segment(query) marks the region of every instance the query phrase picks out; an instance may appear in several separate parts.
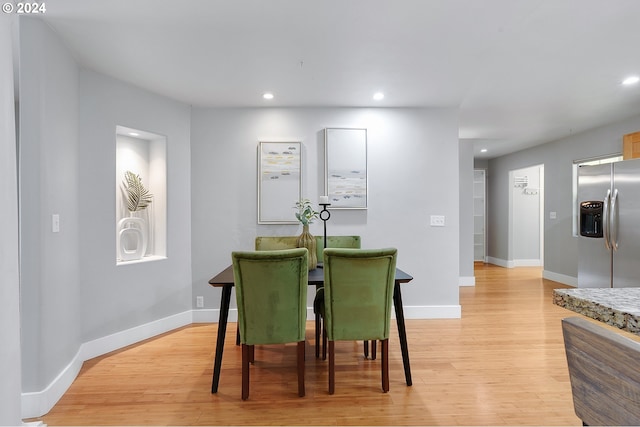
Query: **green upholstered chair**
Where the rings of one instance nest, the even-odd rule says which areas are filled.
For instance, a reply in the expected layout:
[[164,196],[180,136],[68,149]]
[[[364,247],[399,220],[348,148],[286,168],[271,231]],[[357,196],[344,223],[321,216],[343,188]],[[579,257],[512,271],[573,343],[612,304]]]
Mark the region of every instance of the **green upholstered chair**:
[[[360,236],[327,236],[327,248],[342,248],[361,249],[361,240]],[[314,301],[315,327],[315,346],[316,358],[318,358],[320,354],[320,345],[322,326],[322,317],[320,312],[318,302]],[[324,242],[324,236],[316,236],[317,258],[319,262],[323,260]],[[322,333],[322,360],[326,359],[326,335]],[[366,358],[368,355],[368,344],[366,341],[364,345]],[[317,287],[316,292],[318,293],[319,289]],[[322,295],[317,298],[322,298]]]
[[277,344],[297,342],[298,393],[300,397],[305,396],[304,377],[305,330],[307,313],[306,308],[308,281],[308,252],[305,248],[280,250],[248,252],[233,252],[232,257],[238,314],[240,339],[242,346],[242,399],[247,400],[249,393],[249,361],[253,362],[255,344]]
[[382,389],[386,393],[389,389],[388,356],[388,346],[397,254],[396,248],[377,249],[329,249],[324,250],[324,319],[328,342],[329,364],[329,393],[333,395],[335,388],[335,341],[350,340],[381,340]]

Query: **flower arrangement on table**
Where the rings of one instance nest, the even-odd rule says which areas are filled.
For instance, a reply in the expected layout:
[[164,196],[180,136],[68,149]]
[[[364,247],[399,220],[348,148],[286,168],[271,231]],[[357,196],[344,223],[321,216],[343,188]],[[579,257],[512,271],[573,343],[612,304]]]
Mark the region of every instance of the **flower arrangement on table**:
[[296,202],[295,208],[297,209],[295,215],[298,220],[303,226],[303,231],[297,240],[297,246],[307,248],[308,252],[308,266],[309,270],[315,269],[317,265],[316,242],[315,237],[312,236],[309,231],[309,226],[313,221],[315,219],[319,217],[319,212],[314,209],[309,199],[303,199]]
[[312,223],[314,219],[318,218],[319,212],[314,209],[309,199],[304,199],[297,201],[295,206],[298,211],[294,214],[298,220],[303,226],[307,226]]

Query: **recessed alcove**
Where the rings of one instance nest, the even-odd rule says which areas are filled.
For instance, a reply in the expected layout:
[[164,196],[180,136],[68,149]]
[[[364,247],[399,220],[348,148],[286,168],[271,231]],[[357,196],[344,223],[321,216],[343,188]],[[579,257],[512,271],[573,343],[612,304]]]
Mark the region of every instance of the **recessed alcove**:
[[[124,126],[116,126],[116,142],[115,201],[116,219],[115,223],[116,257],[117,265],[130,264],[165,259],[167,255],[166,240],[166,188],[167,140],[166,136]],[[145,208],[134,211],[129,210],[126,176],[128,171],[135,177],[134,181],[152,195],[150,203]]]

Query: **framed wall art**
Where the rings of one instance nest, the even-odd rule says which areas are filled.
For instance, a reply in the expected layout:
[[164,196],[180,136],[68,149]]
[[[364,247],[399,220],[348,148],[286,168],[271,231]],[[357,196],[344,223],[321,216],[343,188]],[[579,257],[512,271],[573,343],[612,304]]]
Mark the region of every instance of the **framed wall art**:
[[297,224],[294,207],[296,202],[301,199],[301,141],[293,142],[259,142],[258,149],[258,224]]
[[328,197],[331,209],[367,209],[368,180],[367,175],[367,129],[334,128],[325,128],[325,193]]

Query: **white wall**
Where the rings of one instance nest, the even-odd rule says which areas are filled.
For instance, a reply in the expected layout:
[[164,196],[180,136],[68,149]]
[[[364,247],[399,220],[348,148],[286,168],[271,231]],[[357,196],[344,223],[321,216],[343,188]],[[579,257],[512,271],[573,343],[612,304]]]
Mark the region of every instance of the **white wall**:
[[15,121],[12,34],[12,23],[16,22],[12,15],[2,14],[0,18],[0,201],[2,208],[0,215],[0,290],[0,352],[0,414],[0,425],[21,425],[21,386],[19,284],[18,239],[17,169]]
[[[299,225],[258,225],[256,217],[257,166],[257,145],[259,141],[281,138],[301,140],[303,145],[303,196],[316,202],[323,191],[323,128],[328,127],[368,128],[369,210],[332,211],[327,234],[361,234],[363,247],[395,246],[399,249],[398,266],[414,276],[414,281],[402,288],[406,317],[460,317],[458,297],[459,253],[459,175],[457,110],[447,109],[360,109],[356,108],[264,109],[210,109],[194,108],[192,115],[192,264],[194,296],[204,295],[206,308],[219,308],[220,290],[209,287],[208,280],[229,264],[231,250],[252,249],[255,235],[296,235],[302,231]],[[445,215],[446,227],[429,227],[429,215]],[[312,225],[312,234],[323,233],[320,221]]]
[[474,173],[473,150],[473,143],[470,141],[460,140],[459,165],[460,226],[459,235],[460,241],[459,245],[460,261],[460,285],[465,286],[470,286],[475,285],[474,270],[474,204],[473,195],[474,189],[473,185]]
[[[73,59],[65,47],[46,25],[37,19],[23,18],[20,22],[20,203],[22,353],[23,393],[45,389],[79,350],[82,320],[80,316],[79,238],[80,202],[78,165],[79,161],[78,124],[78,71]],[[52,214],[60,214],[60,233],[52,233]]]
[[[191,235],[190,214],[191,210],[190,165],[190,107],[94,72],[80,70],[80,109],[79,132],[81,142],[79,171],[82,178],[79,190],[84,202],[80,209],[80,247],[84,249],[80,255],[81,295],[82,341],[85,342],[191,309]],[[119,125],[167,136],[167,260],[116,266],[116,210],[114,205],[116,196],[116,127]]]
[[[22,366],[22,417],[34,417],[46,413],[71,383],[85,360],[191,321],[191,268],[190,107],[90,71],[80,70],[67,49],[50,29],[38,19],[24,17],[20,22],[20,181]],[[167,260],[120,266],[116,266],[116,198],[116,125],[150,131],[167,137]],[[51,214],[60,215],[60,233],[52,233]]]

